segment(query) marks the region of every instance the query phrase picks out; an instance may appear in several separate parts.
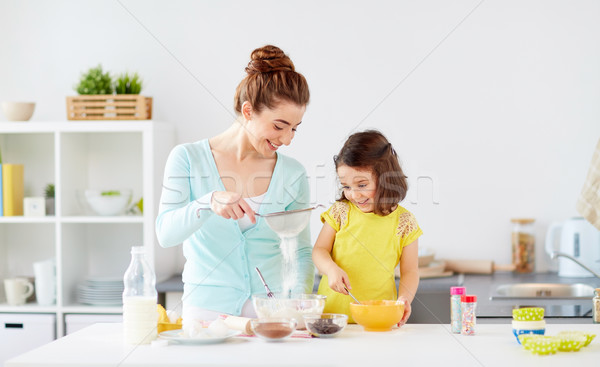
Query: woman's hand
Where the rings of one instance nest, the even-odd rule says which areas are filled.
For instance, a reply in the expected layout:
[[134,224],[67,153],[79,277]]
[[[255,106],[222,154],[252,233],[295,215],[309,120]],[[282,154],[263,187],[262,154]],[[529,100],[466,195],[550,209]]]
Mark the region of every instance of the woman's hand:
[[343,294],[348,295],[346,288],[351,289],[348,276],[345,271],[340,268],[339,266],[335,265],[331,271],[327,273],[330,288],[335,291]]
[[403,316],[401,320],[397,325],[399,327],[403,326],[407,321],[410,316],[411,312],[411,305],[409,301],[404,296],[400,296],[397,301],[400,301],[404,303],[404,312]]
[[211,208],[214,213],[227,219],[232,219],[237,220],[242,218],[246,213],[253,224],[256,222],[254,212],[247,202],[242,198],[240,194],[233,192],[221,191],[217,191],[213,193],[211,200]]

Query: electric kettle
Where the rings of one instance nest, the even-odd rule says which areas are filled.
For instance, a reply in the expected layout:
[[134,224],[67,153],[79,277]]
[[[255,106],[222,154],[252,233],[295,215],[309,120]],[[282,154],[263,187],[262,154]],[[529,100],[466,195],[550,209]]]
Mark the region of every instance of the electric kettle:
[[[545,247],[547,252],[551,257],[553,252],[559,251],[573,257],[593,270],[597,273],[600,273],[600,231],[582,217],[576,217],[561,223],[556,222],[551,224],[547,233]],[[569,259],[563,257],[559,257],[558,261],[558,275],[562,277],[592,277],[593,275],[582,267]]]

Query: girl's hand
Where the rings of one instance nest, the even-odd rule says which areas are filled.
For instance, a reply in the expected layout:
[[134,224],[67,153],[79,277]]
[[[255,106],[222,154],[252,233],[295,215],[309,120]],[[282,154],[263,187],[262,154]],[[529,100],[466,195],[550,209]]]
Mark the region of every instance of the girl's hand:
[[403,326],[407,321],[410,316],[411,312],[411,305],[408,301],[405,296],[400,296],[397,301],[400,301],[404,303],[404,312],[403,316],[401,320],[397,325],[399,327]]
[[335,268],[327,274],[330,288],[335,291],[343,294],[348,295],[346,288],[351,289],[348,276],[345,271],[340,268],[339,266],[335,266]]
[[253,224],[256,222],[254,212],[247,202],[242,198],[240,194],[233,192],[217,191],[213,193],[211,200],[211,208],[214,213],[227,219],[232,219],[237,220],[242,218],[246,213]]

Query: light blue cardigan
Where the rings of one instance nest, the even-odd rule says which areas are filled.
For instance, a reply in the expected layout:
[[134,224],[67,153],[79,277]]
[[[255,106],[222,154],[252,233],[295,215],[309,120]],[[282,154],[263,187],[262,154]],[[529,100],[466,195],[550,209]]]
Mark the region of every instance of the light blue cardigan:
[[[172,150],[166,164],[162,192],[156,224],[156,232],[161,247],[170,247],[183,243],[183,250],[186,261],[183,273],[184,289],[183,303],[227,314],[239,315],[245,302],[254,294],[264,294],[265,290],[254,268],[258,266],[273,292],[282,292],[282,258],[278,236],[268,227],[263,218],[257,217],[256,225],[242,233],[236,220],[226,219],[207,210],[197,210],[201,208],[209,208],[210,197],[214,191],[225,191],[207,139],[198,142],[179,145]],[[298,161],[278,153],[270,184],[258,213],[262,214],[309,207],[310,193],[305,169]],[[310,231],[308,227],[298,236],[297,260],[298,264],[298,277],[294,292],[312,293],[314,278],[314,267],[311,257]]]

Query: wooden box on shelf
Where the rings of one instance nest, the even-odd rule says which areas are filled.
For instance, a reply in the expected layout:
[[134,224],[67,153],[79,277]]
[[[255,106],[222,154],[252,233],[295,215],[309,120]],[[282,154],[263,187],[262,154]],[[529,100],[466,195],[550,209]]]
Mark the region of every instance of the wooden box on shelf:
[[70,120],[147,120],[152,118],[152,98],[139,95],[127,94],[122,94],[118,95],[84,95],[67,97],[67,118]]

